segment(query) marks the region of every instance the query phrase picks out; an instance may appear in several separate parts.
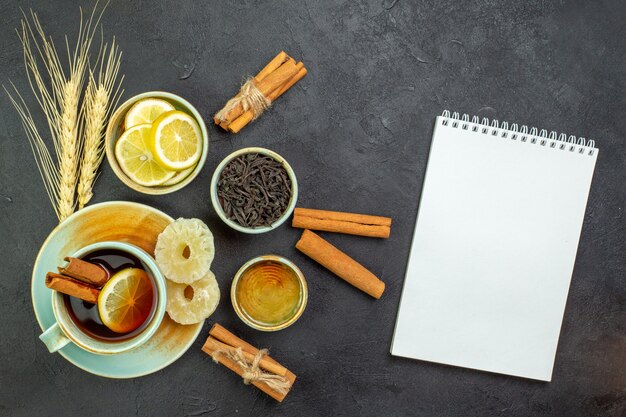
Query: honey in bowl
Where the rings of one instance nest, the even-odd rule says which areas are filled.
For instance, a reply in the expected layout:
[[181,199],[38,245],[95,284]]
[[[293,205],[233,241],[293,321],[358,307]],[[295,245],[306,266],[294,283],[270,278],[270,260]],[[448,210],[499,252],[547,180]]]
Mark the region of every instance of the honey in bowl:
[[105,249],[96,251],[84,256],[82,260],[101,266],[110,277],[121,271],[131,268],[141,269],[148,274],[151,290],[146,296],[150,303],[149,312],[141,317],[142,322],[131,331],[123,332],[115,332],[104,324],[99,314],[97,305],[64,294],[65,305],[72,320],[82,332],[95,339],[106,342],[120,342],[128,340],[138,335],[147,327],[155,313],[156,299],[157,295],[154,280],[147,267],[136,257],[126,252],[115,249]]
[[300,271],[288,261],[280,257],[267,255],[248,262],[237,274],[232,294],[233,298],[233,303],[237,312],[246,323],[261,330],[276,330],[286,327],[294,322],[301,314],[305,307],[307,294],[306,284]]

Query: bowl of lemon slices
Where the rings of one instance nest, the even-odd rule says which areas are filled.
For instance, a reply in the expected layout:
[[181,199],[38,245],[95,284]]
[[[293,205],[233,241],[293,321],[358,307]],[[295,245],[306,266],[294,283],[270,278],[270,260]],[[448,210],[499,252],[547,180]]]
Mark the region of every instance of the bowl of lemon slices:
[[190,183],[200,172],[206,160],[209,143],[206,126],[199,112],[188,102],[179,96],[167,92],[153,91],[136,95],[125,102],[114,112],[109,121],[105,136],[105,146],[107,158],[111,167],[119,179],[132,189],[143,193],[156,195],[170,193],[181,189]]

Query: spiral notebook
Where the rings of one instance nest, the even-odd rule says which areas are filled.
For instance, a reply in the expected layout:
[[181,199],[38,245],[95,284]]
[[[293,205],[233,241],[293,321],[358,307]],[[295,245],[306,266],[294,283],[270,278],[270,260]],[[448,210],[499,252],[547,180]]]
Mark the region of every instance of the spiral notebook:
[[551,379],[559,335],[593,173],[598,152],[592,140],[474,117],[445,111],[436,121],[391,351],[393,355],[546,381]]

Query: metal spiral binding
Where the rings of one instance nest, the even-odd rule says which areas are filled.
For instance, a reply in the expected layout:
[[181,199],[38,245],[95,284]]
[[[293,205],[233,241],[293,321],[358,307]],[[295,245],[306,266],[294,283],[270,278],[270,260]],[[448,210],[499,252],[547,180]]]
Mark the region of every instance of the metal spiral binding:
[[514,123],[509,125],[509,123],[496,120],[490,120],[484,117],[480,121],[478,116],[472,116],[471,121],[468,113],[461,116],[457,111],[451,114],[449,110],[444,110],[442,114],[442,125],[462,129],[512,140],[517,140],[555,149],[572,152],[577,152],[581,154],[593,155],[595,150],[595,140],[588,140],[583,137],[578,138],[573,135],[559,134],[555,131],[548,133],[546,129],[539,130],[534,127],[529,128],[525,125],[519,126]]

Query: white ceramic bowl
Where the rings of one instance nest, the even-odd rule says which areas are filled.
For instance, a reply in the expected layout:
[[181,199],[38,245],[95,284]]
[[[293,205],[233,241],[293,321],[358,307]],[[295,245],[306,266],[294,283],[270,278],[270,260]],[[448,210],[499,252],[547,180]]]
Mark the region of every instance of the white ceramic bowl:
[[[117,108],[111,117],[108,124],[105,136],[105,147],[107,159],[113,171],[120,180],[129,187],[141,193],[155,195],[167,194],[180,190],[190,183],[201,171],[207,158],[209,146],[209,138],[207,129],[202,117],[195,107],[184,99],[174,94],[160,91],[150,91],[135,96],[129,99]],[[194,169],[188,176],[178,183],[167,186],[159,186],[149,187],[138,184],[129,178],[123,171],[117,161],[115,154],[115,145],[124,130],[124,121],[126,114],[131,107],[138,101],[147,98],[158,98],[169,102],[178,110],[182,111],[191,115],[199,125],[202,135],[203,147],[201,157]]]
[[[298,194],[298,189],[297,180],[294,171],[284,158],[275,152],[264,148],[256,147],[250,147],[241,149],[230,154],[218,165],[213,175],[211,183],[211,199],[213,207],[222,221],[232,228],[243,233],[254,234],[261,234],[275,229],[284,223],[292,213],[296,205]],[[286,171],[291,181],[291,198],[287,207],[282,216],[269,226],[253,228],[245,227],[227,217],[219,201],[218,192],[218,184],[219,178],[224,167],[235,158],[241,155],[249,153],[256,153],[269,156],[282,164]]]

